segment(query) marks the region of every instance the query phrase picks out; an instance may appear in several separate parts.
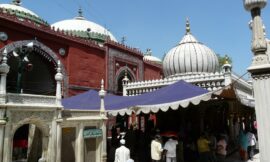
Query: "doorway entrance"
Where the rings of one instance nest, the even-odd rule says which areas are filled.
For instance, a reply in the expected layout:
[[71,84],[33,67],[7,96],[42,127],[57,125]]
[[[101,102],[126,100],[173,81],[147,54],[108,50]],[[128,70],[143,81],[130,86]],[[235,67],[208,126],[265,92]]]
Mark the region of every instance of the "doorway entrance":
[[12,160],[14,162],[37,162],[40,157],[41,159],[42,153],[42,133],[40,129],[36,126],[33,124],[25,124],[23,125],[17,129],[14,135],[13,140]]

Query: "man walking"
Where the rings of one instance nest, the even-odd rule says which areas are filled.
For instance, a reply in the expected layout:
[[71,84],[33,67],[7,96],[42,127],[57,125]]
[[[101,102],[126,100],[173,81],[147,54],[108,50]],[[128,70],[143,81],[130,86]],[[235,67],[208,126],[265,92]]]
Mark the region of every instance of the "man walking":
[[178,141],[173,138],[175,137],[170,137],[172,138],[168,138],[170,139],[165,143],[164,150],[166,150],[166,162],[176,162],[176,147],[178,143]]
[[130,151],[127,147],[123,146],[125,145],[125,140],[123,139],[120,140],[120,145],[121,145],[120,147],[116,149],[115,156],[115,162],[125,162],[130,159]]

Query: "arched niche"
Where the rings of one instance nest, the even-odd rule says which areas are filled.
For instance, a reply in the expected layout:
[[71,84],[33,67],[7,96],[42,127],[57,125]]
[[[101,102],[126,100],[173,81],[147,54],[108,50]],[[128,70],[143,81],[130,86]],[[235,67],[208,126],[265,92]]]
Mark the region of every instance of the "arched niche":
[[126,67],[122,67],[117,71],[116,76],[115,82],[116,86],[115,91],[116,94],[122,95],[123,91],[123,85],[122,80],[124,79],[125,75],[126,71],[127,72],[127,76],[131,83],[132,82],[136,81],[136,76],[130,68],[125,66]]
[[[30,64],[32,64],[29,69],[28,62],[23,65],[24,70],[22,78],[21,86],[24,93],[36,94],[49,95],[55,95],[55,90],[56,82],[54,78],[55,74],[56,74],[57,62],[59,59],[56,53],[55,53],[48,47],[42,43],[36,40],[23,40],[19,41],[13,42],[3,47],[0,51],[7,49],[8,54],[7,59],[8,57],[8,63],[10,67],[10,71],[7,76],[7,92],[18,92],[18,70],[19,72],[18,63],[19,59],[13,55],[13,51],[18,48],[20,48],[27,45],[28,43],[33,42],[34,48],[32,52],[28,54],[28,59]],[[63,83],[64,95],[65,97],[67,94],[67,89],[68,85],[67,74],[64,66],[61,64],[62,73],[64,77]]]

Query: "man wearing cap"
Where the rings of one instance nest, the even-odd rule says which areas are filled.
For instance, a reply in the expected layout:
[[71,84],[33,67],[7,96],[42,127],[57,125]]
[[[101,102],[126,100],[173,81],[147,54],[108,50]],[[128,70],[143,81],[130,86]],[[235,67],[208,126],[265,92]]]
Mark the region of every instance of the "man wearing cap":
[[121,145],[120,147],[116,149],[115,156],[115,162],[125,162],[130,159],[130,151],[127,147],[123,146],[125,145],[125,140],[123,139],[120,140],[120,145]]
[[151,145],[151,154],[152,162],[160,162],[162,153],[163,151],[161,142],[161,138],[160,135],[156,135],[154,140],[152,140]]

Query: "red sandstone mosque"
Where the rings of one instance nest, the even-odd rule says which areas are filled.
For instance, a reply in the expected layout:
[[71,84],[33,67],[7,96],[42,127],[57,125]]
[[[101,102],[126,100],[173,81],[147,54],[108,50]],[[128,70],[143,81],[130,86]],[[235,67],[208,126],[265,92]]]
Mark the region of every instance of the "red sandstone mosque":
[[[10,65],[10,69],[7,81],[7,92],[19,92],[48,95],[49,94],[55,94],[55,86],[54,75],[56,72],[57,61],[60,60],[64,77],[62,95],[65,97],[77,94],[90,89],[98,89],[100,86],[100,80],[104,78],[105,84],[105,89],[110,92],[118,94],[122,94],[122,80],[126,71],[130,81],[138,81],[154,79],[160,79],[162,76],[162,69],[161,60],[151,55],[150,49],[145,55],[137,49],[118,42],[111,32],[103,27],[95,23],[88,20],[84,17],[81,9],[79,10],[78,15],[74,18],[57,22],[53,24],[49,24],[38,15],[22,6],[20,0],[15,0],[10,4],[0,4],[0,51],[7,49],[8,56],[8,65]],[[33,49],[31,52],[27,51],[27,44],[33,45]]]

